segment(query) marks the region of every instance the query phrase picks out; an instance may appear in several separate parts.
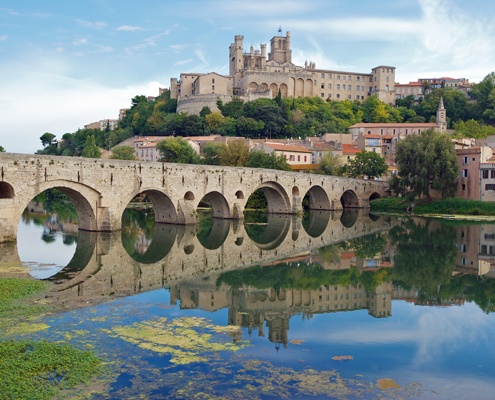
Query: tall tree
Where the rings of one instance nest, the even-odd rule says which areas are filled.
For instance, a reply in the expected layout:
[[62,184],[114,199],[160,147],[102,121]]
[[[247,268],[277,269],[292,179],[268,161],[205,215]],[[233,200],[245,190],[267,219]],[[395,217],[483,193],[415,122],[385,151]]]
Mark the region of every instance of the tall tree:
[[82,157],[91,158],[99,158],[101,157],[101,153],[100,149],[96,146],[95,136],[93,135],[88,135],[86,139],[81,155]]
[[278,155],[273,152],[269,154],[259,151],[253,151],[250,155],[249,160],[246,166],[253,168],[263,168],[281,170],[288,171],[292,171],[290,166],[282,155]]
[[249,159],[250,153],[249,147],[245,144],[243,140],[230,140],[227,144],[220,152],[220,164],[224,166],[235,166],[242,167],[246,166]]
[[381,176],[386,172],[388,168],[386,164],[384,159],[378,154],[374,152],[364,151],[357,153],[354,159],[349,161],[346,166],[346,170],[350,176],[355,178],[358,177],[366,176],[370,179]]
[[113,149],[111,158],[113,159],[126,160],[136,160],[133,147],[129,146],[118,146]]
[[198,155],[191,145],[186,140],[181,137],[176,137],[163,140],[157,143],[156,147],[162,156],[161,160],[165,162],[182,163],[195,164],[199,164],[200,160]]
[[45,132],[40,138],[41,142],[44,148],[45,147],[50,146],[54,141],[56,137],[54,134],[47,132]]
[[343,171],[342,169],[343,165],[343,161],[342,156],[333,153],[329,151],[323,156],[320,160],[319,166],[315,172],[319,174],[330,175],[337,176],[342,175]]
[[208,165],[220,165],[220,154],[225,145],[224,143],[216,142],[210,142],[205,145],[203,149],[204,163]]
[[0,152],[6,152],[6,151],[3,146],[0,146]]
[[433,189],[440,192],[443,197],[450,197],[454,195],[456,190],[459,172],[459,167],[456,161],[456,157],[454,147],[449,135],[431,130],[424,131],[419,135],[409,135],[403,140],[397,143],[396,152],[396,159],[399,167],[398,172],[398,189],[401,194],[413,197],[418,197],[425,196],[428,201],[432,200],[430,191]]

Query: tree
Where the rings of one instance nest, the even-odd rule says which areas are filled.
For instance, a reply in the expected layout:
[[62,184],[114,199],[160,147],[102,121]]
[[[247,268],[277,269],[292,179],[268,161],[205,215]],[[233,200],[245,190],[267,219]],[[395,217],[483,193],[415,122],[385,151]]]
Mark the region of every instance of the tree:
[[6,151],[3,146],[0,146],[0,152],[6,152]]
[[41,142],[44,148],[45,147],[50,146],[54,141],[56,137],[54,134],[47,132],[45,132],[40,138]]
[[200,160],[198,155],[189,143],[189,142],[181,137],[176,137],[163,140],[158,142],[156,146],[157,150],[161,153],[162,156],[161,161],[178,163],[199,164]]
[[126,160],[136,160],[136,158],[134,154],[134,149],[130,146],[118,146],[113,149],[111,158],[113,159]]
[[263,168],[290,171],[292,170],[290,166],[282,155],[278,155],[273,152],[269,154],[265,153],[261,151],[253,151],[250,156],[248,162],[246,166],[253,168]]
[[342,156],[335,154],[331,152],[327,152],[320,160],[319,166],[315,172],[319,174],[330,175],[337,176],[342,175],[342,169],[343,163]]
[[396,159],[399,167],[398,172],[399,177],[398,182],[398,187],[399,193],[413,197],[417,197],[426,196],[427,201],[431,201],[430,191],[433,189],[439,191],[443,197],[452,197],[456,191],[459,172],[459,167],[456,161],[454,146],[449,136],[431,129],[422,132],[420,135],[412,135],[408,136],[403,140],[397,143],[396,152]]
[[374,152],[363,151],[356,154],[356,157],[348,162],[346,169],[350,176],[355,178],[358,177],[366,176],[370,179],[381,176],[386,172],[388,168],[386,163],[384,159],[378,154]]
[[227,144],[220,152],[220,164],[224,166],[235,166],[242,167],[246,166],[250,156],[250,151],[249,147],[245,144],[243,140],[230,140]]
[[89,135],[86,139],[84,146],[82,150],[81,156],[87,158],[99,158],[101,157],[101,153],[100,149],[96,146],[95,136],[93,135]]
[[220,154],[222,150],[225,146],[225,144],[218,142],[209,142],[204,146],[203,151],[204,159],[204,163],[208,165],[220,165]]

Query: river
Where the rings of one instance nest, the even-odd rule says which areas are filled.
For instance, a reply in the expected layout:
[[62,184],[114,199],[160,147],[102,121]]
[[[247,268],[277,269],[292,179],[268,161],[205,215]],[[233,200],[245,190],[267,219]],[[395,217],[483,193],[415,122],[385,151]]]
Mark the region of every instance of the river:
[[74,219],[27,211],[20,222],[17,246],[1,246],[0,261],[20,259],[32,279],[46,279],[55,283],[45,299],[59,311],[42,318],[45,329],[17,335],[23,337],[68,342],[80,348],[92,350],[108,363],[108,371],[97,384],[88,389],[92,398],[246,398],[255,399],[358,398],[491,399],[495,390],[495,347],[495,225],[445,221],[412,217],[371,216],[361,211],[308,213],[302,218],[277,215],[249,214],[243,222],[218,220],[203,212],[198,227],[154,224],[152,209],[128,209],[123,218],[123,232],[111,233],[78,232]]

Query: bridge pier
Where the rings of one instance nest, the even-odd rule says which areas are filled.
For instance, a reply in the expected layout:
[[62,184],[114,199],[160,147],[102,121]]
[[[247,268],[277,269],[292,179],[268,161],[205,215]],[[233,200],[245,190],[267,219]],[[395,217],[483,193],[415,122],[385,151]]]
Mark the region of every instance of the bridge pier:
[[17,228],[17,224],[12,217],[15,213],[14,212],[14,199],[0,199],[0,243],[12,242],[16,242]]

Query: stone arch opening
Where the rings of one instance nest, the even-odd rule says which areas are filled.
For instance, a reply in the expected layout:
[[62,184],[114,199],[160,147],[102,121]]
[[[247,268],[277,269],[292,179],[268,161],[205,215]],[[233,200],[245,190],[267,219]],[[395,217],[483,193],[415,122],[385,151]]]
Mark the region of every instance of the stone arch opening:
[[295,83],[295,97],[304,97],[304,81],[302,78],[298,78],[296,82]]
[[370,195],[369,200],[369,201],[373,201],[374,200],[379,199],[382,197],[379,193],[375,192],[374,192]]
[[288,96],[288,87],[285,83],[281,83],[279,87],[280,91],[281,94],[284,98]]
[[199,207],[203,207],[207,212],[212,212],[213,219],[214,218],[230,219],[231,217],[230,208],[228,203],[224,196],[220,192],[214,191],[205,195],[200,201],[198,205]]
[[3,182],[0,182],[0,199],[11,199],[15,197],[15,193],[14,189],[9,183],[5,182],[1,181]]
[[359,210],[351,209],[344,209],[341,215],[340,220],[343,226],[347,228],[350,228],[354,226],[358,219],[359,215]]
[[316,238],[322,235],[326,229],[330,220],[331,215],[331,211],[327,210],[311,210],[307,213],[305,213],[302,222],[303,227],[309,236]]
[[196,199],[195,198],[194,194],[190,191],[186,192],[184,196],[184,200],[188,201],[192,201]]
[[344,209],[349,208],[359,208],[360,204],[359,203],[359,199],[357,195],[353,190],[350,189],[345,191],[342,195],[340,199],[341,204]]
[[[171,199],[167,195],[160,191],[153,189],[145,190],[135,195],[126,205],[126,209],[145,209],[154,216],[154,222],[159,223],[165,223],[174,224],[178,222],[178,215],[175,207]],[[123,218],[124,212],[122,216]]]
[[239,190],[239,192],[238,190],[235,194],[236,199],[244,199],[244,194],[243,192]]
[[[84,268],[88,260],[82,257],[84,241],[79,242],[80,235],[79,230],[94,231],[97,226],[95,214],[90,202],[83,194],[72,188],[59,186],[63,182],[59,182],[51,187],[43,188],[30,200],[17,220],[16,228],[17,238],[17,246],[19,258],[22,262],[30,261],[30,274],[37,279],[46,279],[57,274],[71,264],[71,260],[78,259],[78,268]],[[38,244],[32,242],[39,240]]]
[[274,98],[278,95],[278,89],[279,89],[277,84],[273,83],[270,86],[271,91],[273,99]]
[[303,199],[303,208],[311,210],[330,210],[331,206],[330,201],[326,192],[321,186],[316,185],[316,186],[311,187],[305,195]]
[[306,79],[304,86],[304,90],[305,96],[313,97],[313,83],[312,79]]
[[299,188],[296,186],[295,185],[292,189],[292,195],[295,196],[299,196]]
[[249,82],[248,89],[252,92],[257,92],[258,88],[258,84],[255,82],[251,82],[250,84]]
[[258,91],[264,93],[262,92],[266,92],[270,89],[269,88],[268,84],[264,83],[263,83],[259,85]]
[[284,188],[276,182],[272,182],[268,181],[259,186],[256,191],[252,194],[248,200],[248,202],[255,193],[261,191],[266,199],[266,210],[268,213],[281,214],[290,214],[290,201],[288,196]]

